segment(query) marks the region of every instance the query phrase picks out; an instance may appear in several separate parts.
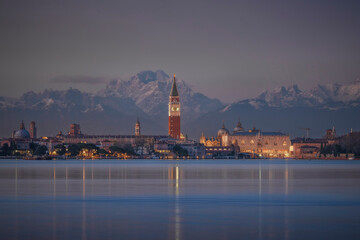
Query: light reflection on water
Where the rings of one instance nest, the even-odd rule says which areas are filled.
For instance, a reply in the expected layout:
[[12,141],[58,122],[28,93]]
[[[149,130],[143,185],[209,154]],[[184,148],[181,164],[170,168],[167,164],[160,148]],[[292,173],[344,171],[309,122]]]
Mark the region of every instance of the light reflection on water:
[[2,160],[0,164],[0,197],[1,205],[0,230],[5,239],[175,239],[351,239],[360,238],[360,161],[305,161],[263,160],[171,161],[135,160],[121,161],[117,160],[61,161],[26,161]]

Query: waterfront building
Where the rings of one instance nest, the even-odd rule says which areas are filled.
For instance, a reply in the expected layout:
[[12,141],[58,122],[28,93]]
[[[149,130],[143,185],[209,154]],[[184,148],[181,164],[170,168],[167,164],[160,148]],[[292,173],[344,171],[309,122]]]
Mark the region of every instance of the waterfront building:
[[74,123],[70,125],[70,129],[69,134],[71,136],[77,136],[81,135],[80,124],[76,124]]
[[[68,135],[62,136],[62,141],[66,144],[88,143],[97,145],[102,148],[108,151],[110,147],[114,145],[121,146],[126,146],[128,145],[133,147],[135,151],[142,154],[146,154],[150,152],[153,148],[155,141],[162,138],[166,138],[169,136],[163,135],[140,135],[140,122],[138,121],[138,131],[139,135],[138,136],[136,130],[134,135],[92,135],[84,134],[80,132],[80,125],[76,124],[70,124],[70,131]],[[74,125],[78,125],[78,134],[69,134],[74,132]]]
[[291,144],[289,135],[279,132],[266,132],[258,130],[254,127],[246,132],[239,120],[232,134],[228,130],[223,122],[222,127],[218,130],[216,138],[207,138],[203,135],[200,139],[200,143],[204,144],[207,148],[207,154],[217,154],[221,155],[235,153],[233,154],[244,153],[248,153],[254,156],[255,154],[260,156],[273,158],[278,157],[290,157],[290,146]]
[[[200,144],[202,144],[205,146],[206,154],[207,157],[212,156],[223,156],[234,155],[234,148],[231,146],[223,146],[221,145],[221,141],[218,137],[214,138],[215,137],[206,138],[204,134],[202,132],[202,136],[200,138]],[[221,136],[222,133],[228,133],[227,129],[226,129],[224,123],[223,126],[218,132],[217,136]]]
[[[337,145],[342,149],[338,149],[344,151],[351,153],[351,148],[347,146],[348,144],[344,140],[349,134],[345,135],[341,137],[337,137],[335,127],[331,129],[327,129],[324,138],[296,138],[292,140],[292,154],[295,158],[306,159],[310,159],[322,157],[326,157],[323,155],[321,155],[321,151],[328,146],[333,146]],[[334,157],[335,152],[331,153],[328,153],[327,156]]]
[[290,146],[291,144],[289,135],[279,132],[261,132],[263,131],[255,132],[251,132],[240,132],[230,135],[222,135],[222,141],[224,146],[232,146],[237,147],[239,152],[256,154],[260,156],[272,158],[277,158],[290,157]]
[[175,75],[174,73],[174,77],[172,87],[170,93],[168,107],[168,132],[169,136],[175,139],[180,139],[181,134],[180,127],[180,98],[178,92],[176,82]]
[[315,139],[309,138],[297,138],[292,140],[292,144],[291,155],[299,159],[308,159],[319,158],[322,148],[324,148],[328,143],[328,139],[324,138]]
[[100,148],[105,149],[103,150],[109,151],[110,147],[113,146],[114,143],[113,142],[108,140],[109,139],[104,139],[106,140],[100,141]]
[[174,152],[174,146],[178,146],[187,151],[188,155],[188,156],[193,157],[201,158],[205,156],[206,154],[206,149],[204,145],[192,140],[185,140],[169,138],[163,138],[155,141],[154,147],[154,151],[159,154],[163,156],[169,157],[171,158],[176,156]]
[[206,156],[209,157],[209,156],[212,157],[219,156],[217,157],[228,156],[234,156],[235,153],[234,148],[235,147],[229,146],[206,146],[205,148],[206,152]]
[[[20,126],[19,130],[13,132],[13,135],[11,140],[12,144],[14,144],[16,150],[15,151],[20,154],[28,154],[30,147],[31,138],[30,140],[30,134],[25,128],[24,122],[23,120],[20,124]],[[9,147],[11,145],[10,143]]]
[[203,132],[202,135],[200,138],[200,143],[207,147],[217,147],[221,146],[220,141],[216,138],[212,137],[208,138],[206,138]]

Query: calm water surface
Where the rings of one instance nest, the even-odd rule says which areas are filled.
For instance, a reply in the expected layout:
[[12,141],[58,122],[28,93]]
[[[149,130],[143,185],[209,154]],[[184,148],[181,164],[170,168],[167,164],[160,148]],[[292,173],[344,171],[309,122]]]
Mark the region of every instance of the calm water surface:
[[147,160],[28,161],[18,160],[0,160],[0,239],[360,239],[360,161],[222,160],[185,160],[181,161]]

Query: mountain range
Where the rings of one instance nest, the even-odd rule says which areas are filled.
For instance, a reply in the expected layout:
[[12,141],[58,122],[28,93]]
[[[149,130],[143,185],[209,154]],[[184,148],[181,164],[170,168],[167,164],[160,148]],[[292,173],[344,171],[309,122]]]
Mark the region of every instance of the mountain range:
[[[12,131],[18,129],[18,125],[22,119],[27,123],[33,120],[37,123],[39,135],[54,135],[60,130],[67,133],[70,123],[76,122],[80,123],[83,132],[90,134],[133,134],[136,118],[140,119],[143,134],[167,134],[167,110],[168,97],[173,79],[159,69],[158,71],[143,71],[127,79],[114,79],[103,89],[94,94],[83,92],[72,88],[62,91],[48,89],[42,92],[26,92],[20,98],[0,97],[0,136],[6,137],[10,136]],[[311,136],[322,136],[326,128],[330,128],[335,125],[339,133],[345,133],[351,128],[360,129],[360,81],[338,84],[318,85],[308,91],[303,91],[296,85],[278,88],[273,90],[260,93],[257,97],[243,100],[229,104],[225,104],[218,100],[193,91],[182,79],[176,79],[181,99],[182,131],[192,137],[197,139],[203,131],[208,136],[214,136],[224,120],[230,131],[240,118],[245,128],[251,128],[255,125],[262,130],[282,131],[298,137],[305,134],[301,128],[311,128]]]

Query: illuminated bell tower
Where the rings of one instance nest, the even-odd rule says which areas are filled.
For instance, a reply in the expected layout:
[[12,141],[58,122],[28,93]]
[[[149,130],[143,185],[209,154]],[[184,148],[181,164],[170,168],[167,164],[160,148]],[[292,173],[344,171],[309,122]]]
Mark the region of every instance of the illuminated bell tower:
[[169,103],[168,105],[169,109],[168,113],[169,117],[168,128],[168,132],[169,136],[175,139],[180,139],[180,100],[178,92],[175,78],[175,74],[174,73],[174,78],[169,98]]

